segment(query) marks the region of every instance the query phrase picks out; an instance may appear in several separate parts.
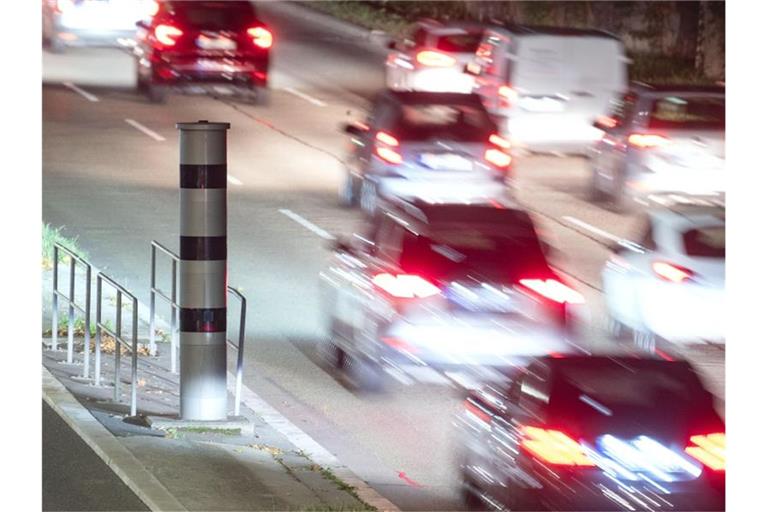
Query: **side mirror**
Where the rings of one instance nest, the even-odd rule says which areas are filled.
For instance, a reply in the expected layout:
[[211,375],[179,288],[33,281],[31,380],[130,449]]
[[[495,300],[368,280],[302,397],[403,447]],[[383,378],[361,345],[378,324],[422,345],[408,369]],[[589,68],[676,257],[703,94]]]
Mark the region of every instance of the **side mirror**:
[[343,132],[350,135],[360,135],[361,132],[360,127],[354,124],[350,123],[346,123],[341,126]]
[[136,27],[144,29],[148,29],[149,28],[149,24],[144,20],[140,20],[135,23]]
[[386,47],[391,50],[393,50],[397,49],[397,43],[395,40],[391,40],[387,43]]

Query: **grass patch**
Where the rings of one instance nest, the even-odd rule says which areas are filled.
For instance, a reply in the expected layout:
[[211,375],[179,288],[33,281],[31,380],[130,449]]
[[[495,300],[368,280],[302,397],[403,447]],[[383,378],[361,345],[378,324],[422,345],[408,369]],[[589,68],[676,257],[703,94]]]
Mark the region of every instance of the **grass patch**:
[[650,83],[705,85],[712,85],[714,81],[705,77],[696,71],[693,60],[659,54],[639,53],[630,53],[629,57],[634,60],[629,66],[629,79]]
[[[42,229],[42,265],[44,269],[51,269],[53,266],[53,254],[54,244],[56,243],[70,250],[83,259],[87,259],[87,253],[78,246],[76,238],[68,238],[61,233],[63,226],[54,229],[50,224],[43,224]],[[69,256],[60,251],[59,256],[59,262],[69,261]]]
[[208,433],[225,435],[230,436],[235,436],[240,435],[241,431],[237,428],[226,428],[204,427],[175,427],[166,429],[165,438],[178,439],[186,433]]

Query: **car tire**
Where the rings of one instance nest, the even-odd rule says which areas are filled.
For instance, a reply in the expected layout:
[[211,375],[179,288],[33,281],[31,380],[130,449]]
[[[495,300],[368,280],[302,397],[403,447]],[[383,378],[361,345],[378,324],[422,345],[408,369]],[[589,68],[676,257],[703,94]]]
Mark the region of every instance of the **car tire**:
[[508,510],[517,511],[540,511],[545,510],[540,498],[534,490],[522,488],[514,484],[510,483],[508,487],[509,504],[506,504]]
[[251,86],[248,93],[248,97],[249,103],[253,105],[264,106],[268,106],[270,102],[271,96],[270,90],[265,86]]
[[469,480],[465,478],[461,488],[461,499],[466,511],[480,511],[487,510],[488,508],[483,500],[479,496],[479,489]]
[[587,198],[589,202],[596,203],[601,203],[605,201],[606,197],[605,192],[600,189],[598,183],[598,173],[597,169],[593,166],[591,170],[591,176],[589,186],[587,192]]
[[629,212],[629,198],[626,192],[625,181],[625,173],[622,171],[615,171],[613,177],[613,189],[610,198],[610,207],[612,211],[619,214],[623,214]]
[[342,183],[339,188],[339,203],[342,207],[349,208],[360,206],[360,196],[361,188],[360,179],[355,177],[352,173],[347,170]]
[[384,372],[380,365],[377,365],[372,361],[364,357],[360,358],[348,359],[347,358],[345,368],[351,381],[358,390],[365,393],[378,394],[384,391],[384,385],[385,377]]
[[360,205],[363,212],[367,217],[372,218],[374,217],[378,209],[378,192],[376,183],[369,179],[364,179],[361,187],[360,198]]
[[145,93],[150,102],[156,104],[164,104],[167,100],[167,88],[168,87],[156,84],[150,82],[145,84]]

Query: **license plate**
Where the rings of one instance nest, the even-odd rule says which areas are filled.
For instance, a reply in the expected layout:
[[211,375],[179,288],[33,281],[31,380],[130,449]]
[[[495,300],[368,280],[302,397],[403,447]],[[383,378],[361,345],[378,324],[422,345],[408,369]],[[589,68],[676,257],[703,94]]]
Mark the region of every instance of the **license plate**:
[[237,48],[236,42],[226,37],[211,37],[204,35],[200,35],[197,39],[196,43],[199,48],[207,50],[233,50]]
[[219,61],[211,59],[198,59],[196,67],[200,70],[205,71],[225,72],[232,71],[230,66]]
[[471,160],[456,154],[428,154],[430,153],[420,155],[420,161],[422,165],[431,169],[440,170],[472,171],[473,167]]

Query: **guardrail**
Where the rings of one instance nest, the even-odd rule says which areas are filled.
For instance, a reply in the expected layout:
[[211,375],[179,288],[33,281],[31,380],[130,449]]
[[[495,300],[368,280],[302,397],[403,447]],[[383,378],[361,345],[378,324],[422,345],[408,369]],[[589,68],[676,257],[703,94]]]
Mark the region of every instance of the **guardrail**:
[[[89,375],[90,347],[90,324],[91,286],[91,265],[72,251],[57,243],[53,245],[53,276],[52,309],[52,350],[58,350],[58,319],[59,297],[65,300],[68,308],[67,355],[67,364],[73,364],[74,348],[74,332],[75,310],[81,311],[84,318],[84,341],[83,378],[88,379]],[[60,250],[70,257],[69,274],[69,296],[58,289],[58,277],[59,255]],[[77,303],[75,295],[75,285],[76,267],[78,263],[84,267],[86,272],[85,283],[85,304],[81,305]]]
[[[99,387],[101,379],[101,337],[102,331],[112,336],[115,341],[114,402],[120,402],[120,382],[121,346],[127,346],[131,351],[131,392],[130,415],[135,416],[137,412],[138,337],[138,301],[136,297],[119,284],[99,271],[96,278],[97,290],[96,315],[96,340],[95,363],[95,385]],[[116,290],[116,323],[114,332],[102,321],[102,285],[103,281]],[[123,296],[128,297],[132,303],[132,314],[131,337],[130,342],[122,337],[122,314]]]
[[[155,240],[151,240],[151,277],[150,300],[150,351],[155,344],[156,304],[156,296],[160,297],[170,304],[172,313],[171,324],[171,371],[177,374],[178,345],[179,341],[178,326],[178,319],[179,306],[177,302],[177,286],[178,280],[177,275],[180,258],[172,251]],[[234,415],[239,415],[240,411],[243,369],[247,300],[240,292],[231,286],[227,286],[227,292],[235,296],[240,301],[240,315],[238,331],[238,344],[232,343],[227,336],[227,344],[237,351]],[[170,297],[157,286],[157,250],[165,254],[171,259],[172,265],[171,288]]]
[[[151,240],[151,270],[149,340],[150,352],[154,357],[157,349],[155,340],[156,296],[158,296],[170,304],[171,310],[171,372],[175,374],[178,373],[177,368],[178,334],[177,325],[178,314],[177,293],[177,273],[179,261],[179,257],[169,249],[165,247],[157,241]],[[171,277],[171,285],[170,298],[157,286],[157,276],[156,272],[157,254],[158,250],[170,257],[172,266]]]

